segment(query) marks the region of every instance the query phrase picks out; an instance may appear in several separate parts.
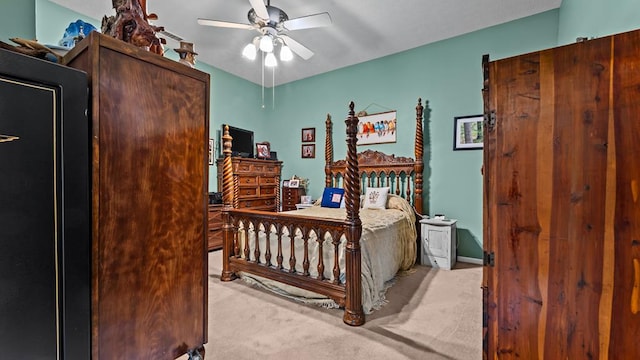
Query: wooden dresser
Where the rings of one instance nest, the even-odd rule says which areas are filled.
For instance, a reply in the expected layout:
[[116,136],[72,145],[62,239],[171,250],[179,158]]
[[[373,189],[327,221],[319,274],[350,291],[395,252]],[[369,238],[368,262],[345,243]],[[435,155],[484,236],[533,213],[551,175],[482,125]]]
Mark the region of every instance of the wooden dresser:
[[[276,211],[280,208],[279,184],[280,180],[282,162],[273,160],[252,159],[246,158],[234,157],[232,160],[234,191],[233,208],[248,208],[257,210]],[[218,189],[222,189],[222,159],[218,159],[217,163],[218,183]]]
[[301,196],[306,195],[305,188],[294,188],[283,186],[282,189],[282,211],[297,210],[296,204],[301,203]]
[[207,341],[207,260],[208,157],[210,76],[205,73],[96,32],[92,32],[65,56],[63,63],[88,73],[90,98],[89,132],[91,151],[92,242],[91,247],[91,333],[85,335],[91,338],[92,360],[129,359],[146,359],[165,360],[174,359],[194,349],[201,348]]
[[223,244],[222,231],[222,225],[223,225],[221,213],[223,206],[222,204],[209,204],[208,211],[208,249],[209,251],[221,249]]

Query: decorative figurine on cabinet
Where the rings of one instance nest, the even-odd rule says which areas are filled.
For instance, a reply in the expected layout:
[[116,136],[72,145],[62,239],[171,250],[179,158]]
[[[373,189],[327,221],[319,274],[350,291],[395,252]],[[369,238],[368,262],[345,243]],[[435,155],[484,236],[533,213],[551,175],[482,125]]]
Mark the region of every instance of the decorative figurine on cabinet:
[[194,56],[198,55],[194,50],[193,43],[188,42],[180,41],[180,48],[173,50],[179,54],[180,58],[179,62],[183,64],[193,68],[196,61]]

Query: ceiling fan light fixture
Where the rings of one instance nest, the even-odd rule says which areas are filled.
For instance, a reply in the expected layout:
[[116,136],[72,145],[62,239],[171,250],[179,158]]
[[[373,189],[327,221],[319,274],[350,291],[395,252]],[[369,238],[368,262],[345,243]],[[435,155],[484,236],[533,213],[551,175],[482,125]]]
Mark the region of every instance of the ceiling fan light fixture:
[[264,52],[271,53],[273,50],[273,40],[270,35],[264,35],[260,40],[260,44],[259,46],[260,50]]
[[275,55],[271,52],[270,52],[266,55],[265,60],[265,66],[268,67],[276,67],[277,65],[277,61]]
[[252,43],[248,43],[244,48],[242,52],[242,56],[250,60],[255,60],[257,52],[257,50],[254,44]]
[[281,47],[280,54],[280,60],[283,61],[291,61],[293,58],[293,54],[291,50],[287,45],[283,44]]

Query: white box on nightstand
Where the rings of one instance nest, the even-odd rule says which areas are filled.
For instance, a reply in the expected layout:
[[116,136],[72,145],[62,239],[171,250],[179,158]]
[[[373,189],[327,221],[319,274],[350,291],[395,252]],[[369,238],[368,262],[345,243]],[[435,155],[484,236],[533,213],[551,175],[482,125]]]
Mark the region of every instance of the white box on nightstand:
[[457,254],[456,219],[448,219],[444,220],[438,219],[420,219],[421,227],[421,260],[421,264],[444,269],[449,270],[455,265]]

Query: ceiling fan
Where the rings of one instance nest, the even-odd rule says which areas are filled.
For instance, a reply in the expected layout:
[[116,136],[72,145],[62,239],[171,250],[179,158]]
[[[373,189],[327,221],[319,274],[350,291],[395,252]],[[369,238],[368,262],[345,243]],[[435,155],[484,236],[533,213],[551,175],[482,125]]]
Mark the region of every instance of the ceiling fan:
[[[248,0],[252,7],[247,14],[249,24],[231,22],[198,18],[197,22],[201,25],[250,30],[255,30],[261,34],[261,36],[256,36],[253,40],[251,44],[247,45],[243,51],[243,56],[251,58],[252,54],[254,59],[256,50],[259,44],[259,49],[266,53],[272,53],[274,44],[282,43],[282,47],[280,56],[282,61],[292,59],[291,50],[305,60],[310,58],[315,54],[310,50],[284,33],[288,31],[328,26],[332,23],[330,15],[326,12],[290,19],[284,11],[274,6],[270,6],[270,0],[268,0],[266,6],[263,0]],[[272,56],[275,62],[275,57]]]

